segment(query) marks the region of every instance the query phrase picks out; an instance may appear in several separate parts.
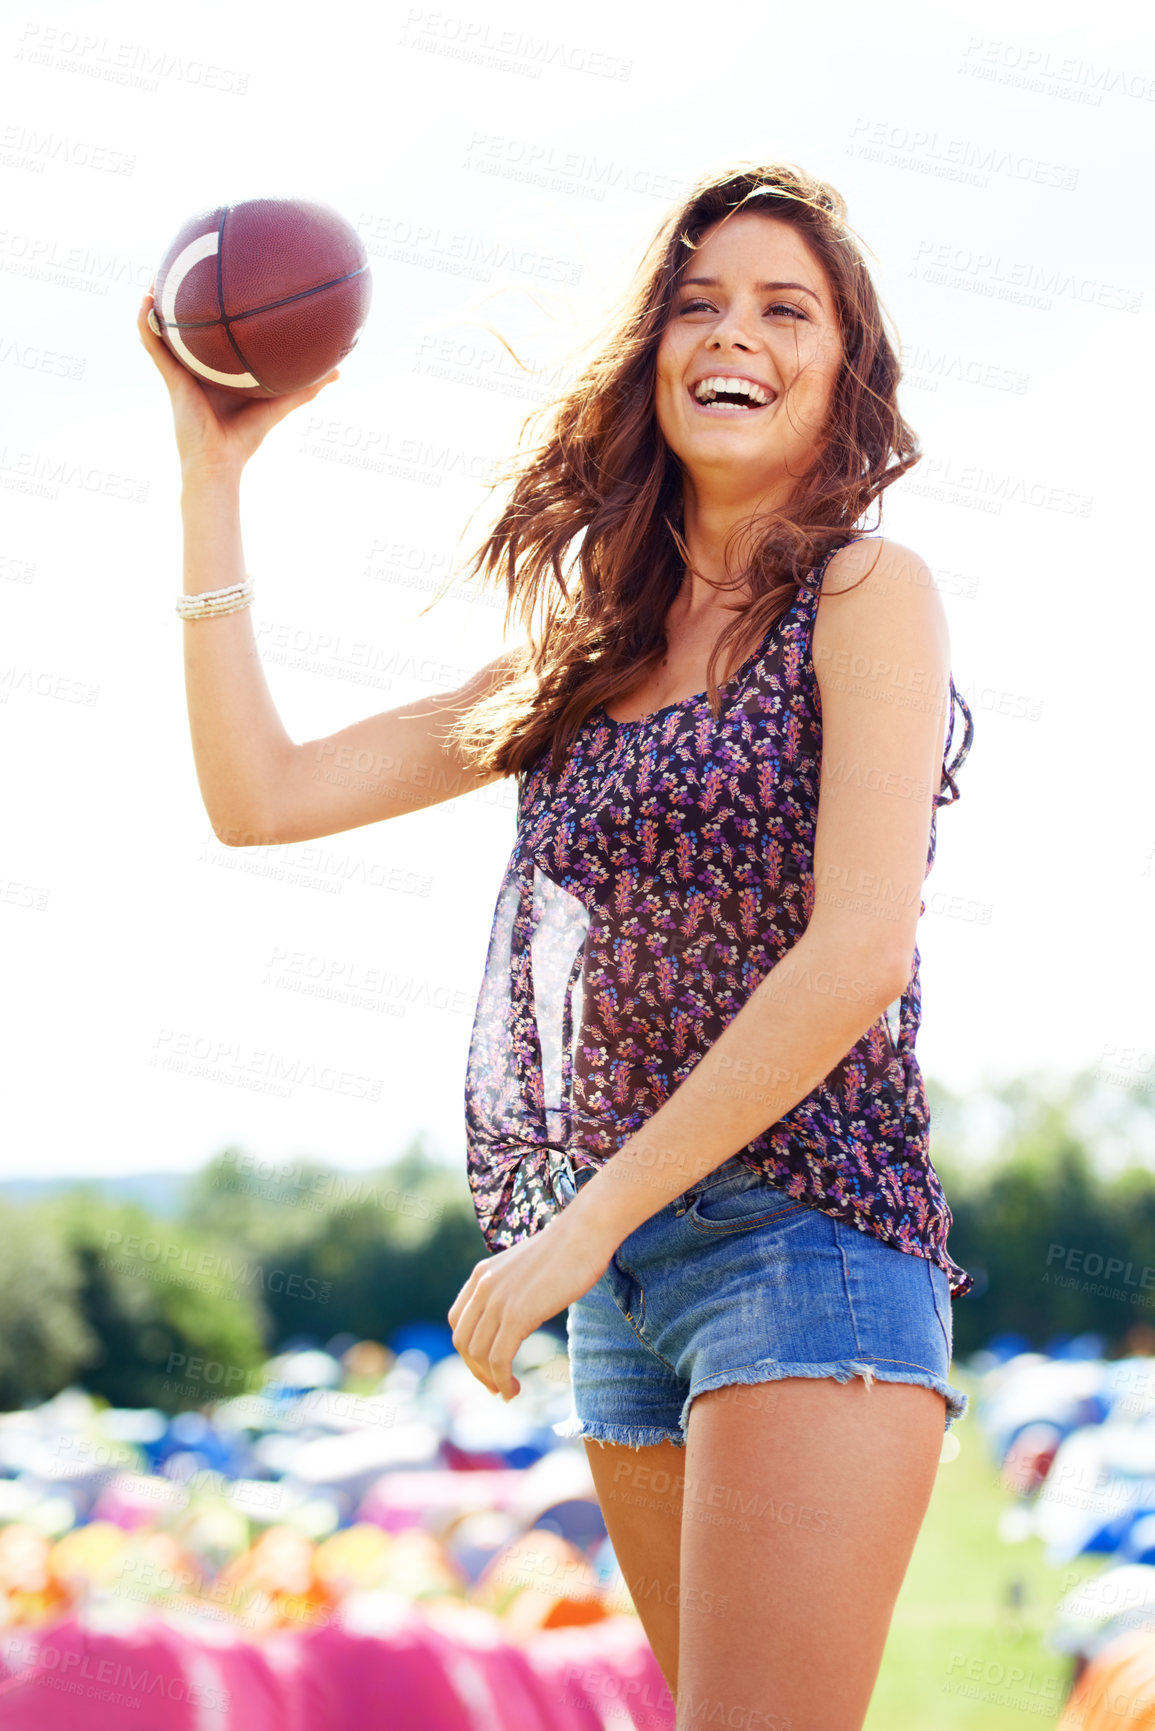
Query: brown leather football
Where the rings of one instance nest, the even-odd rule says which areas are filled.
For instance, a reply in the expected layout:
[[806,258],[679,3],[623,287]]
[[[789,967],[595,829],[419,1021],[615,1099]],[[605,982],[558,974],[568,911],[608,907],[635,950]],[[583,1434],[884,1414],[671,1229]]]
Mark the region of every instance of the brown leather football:
[[371,275],[361,238],[339,213],[324,204],[294,199],[260,198],[203,211],[184,223],[163,256],[154,281],[154,305],[149,322],[176,356],[198,379],[240,397],[274,397],[307,387],[326,376],[352,349],[367,316],[371,295]]

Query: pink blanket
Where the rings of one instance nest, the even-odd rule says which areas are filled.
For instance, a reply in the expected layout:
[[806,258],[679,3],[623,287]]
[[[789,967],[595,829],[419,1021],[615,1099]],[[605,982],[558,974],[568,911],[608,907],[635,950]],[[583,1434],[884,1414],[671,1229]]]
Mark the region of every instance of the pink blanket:
[[508,1641],[498,1620],[485,1611],[442,1602],[412,1608],[398,1601],[383,1627],[367,1634],[336,1624],[304,1632],[282,1631],[258,1641],[224,1624],[185,1629],[151,1617],[129,1631],[107,1632],[71,1619],[48,1629],[17,1629],[0,1636],[0,1729],[6,1731],[176,1731],[424,1731],[674,1731],[674,1705],[640,1625],[633,1616],[542,1632],[521,1647]]

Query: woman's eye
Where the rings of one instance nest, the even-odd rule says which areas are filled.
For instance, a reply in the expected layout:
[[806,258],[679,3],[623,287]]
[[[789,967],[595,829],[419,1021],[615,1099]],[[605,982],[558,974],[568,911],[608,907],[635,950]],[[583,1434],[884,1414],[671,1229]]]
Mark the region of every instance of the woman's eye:
[[[771,313],[786,313],[799,320],[805,320],[807,316],[802,310],[790,303],[776,303],[765,309]],[[683,303],[679,309],[680,314],[685,314],[700,310],[717,310],[707,301],[699,299]]]

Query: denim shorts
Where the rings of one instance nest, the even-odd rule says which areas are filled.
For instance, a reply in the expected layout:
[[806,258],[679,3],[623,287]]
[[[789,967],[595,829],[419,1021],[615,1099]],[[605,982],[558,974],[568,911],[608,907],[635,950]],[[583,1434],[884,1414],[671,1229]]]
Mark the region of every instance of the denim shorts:
[[[642,1447],[667,1440],[684,1447],[690,1406],[696,1395],[730,1384],[755,1384],[796,1377],[911,1383],[934,1389],[945,1397],[944,1430],[965,1414],[969,1398],[948,1381],[952,1348],[951,1300],[946,1272],[923,1256],[898,1250],[771,1185],[735,1155],[654,1214],[623,1241],[600,1280],[568,1310],[567,1328],[573,1397],[571,1418],[554,1427],[558,1434]],[[552,1156],[555,1199],[565,1206],[598,1167],[574,1169],[567,1155]]]

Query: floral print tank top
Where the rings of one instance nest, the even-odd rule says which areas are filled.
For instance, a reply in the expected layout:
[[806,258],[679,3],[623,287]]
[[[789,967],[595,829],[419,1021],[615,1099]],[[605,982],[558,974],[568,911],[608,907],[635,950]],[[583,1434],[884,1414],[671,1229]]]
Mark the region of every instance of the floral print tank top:
[[[813,860],[822,757],[821,705],[811,647],[822,578],[834,549],[810,575],[753,655],[724,687],[717,721],[704,694],[618,724],[599,706],[584,721],[558,773],[550,771],[548,746],[520,780],[515,843],[499,891],[470,1044],[465,1089],[468,1178],[479,1225],[490,1252],[506,1248],[541,1229],[557,1210],[550,1165],[564,1152],[575,1167],[601,1164],[647,1121],[691,1071],[760,982],[805,932],[814,904]],[[947,1253],[952,1216],[929,1156],[929,1111],[914,1045],[921,1018],[918,947],[906,989],[815,1090],[738,1153],[745,1164],[792,1197],[945,1270],[953,1299],[972,1289],[973,1279]],[[974,720],[952,681],[941,785],[934,796],[927,873],[935,857],[937,808],[959,798],[954,776],[970,751]],[[964,739],[950,764],[956,701],[965,718]]]

